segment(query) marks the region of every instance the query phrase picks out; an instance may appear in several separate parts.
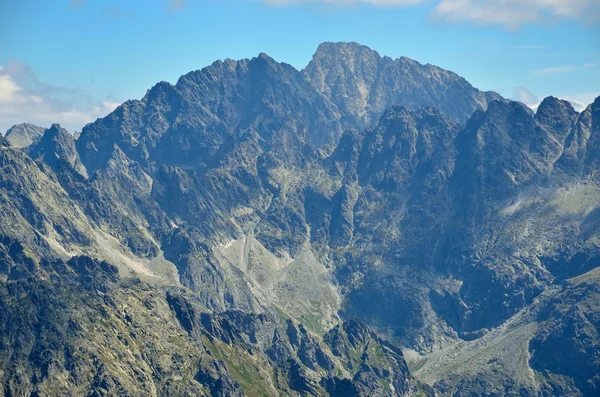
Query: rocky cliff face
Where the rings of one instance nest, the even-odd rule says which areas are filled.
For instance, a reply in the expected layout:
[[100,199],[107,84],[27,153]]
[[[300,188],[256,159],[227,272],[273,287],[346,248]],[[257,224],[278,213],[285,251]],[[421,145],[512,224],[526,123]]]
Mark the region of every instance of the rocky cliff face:
[[0,146],[6,147],[10,146],[10,144],[8,140],[3,136],[0,136]]
[[[292,320],[238,311],[211,313],[198,306],[196,298],[181,287],[149,284],[137,279],[122,279],[116,266],[84,256],[74,256],[67,262],[59,261],[36,263],[19,243],[3,235],[0,239],[1,314],[0,318],[3,395],[213,395],[217,396],[248,395],[353,395],[357,396],[411,394],[417,390],[398,348],[381,339],[366,325],[353,322],[343,325],[354,329],[350,335],[334,328],[323,340]],[[352,346],[340,345],[339,340],[351,340]],[[340,392],[341,384],[352,393]]]
[[75,141],[72,135],[58,124],[53,124],[50,128],[46,130],[38,142],[33,144],[28,147],[28,153],[33,159],[43,163],[54,169],[58,167],[61,162],[66,163],[66,166],[73,169],[84,177],[86,175],[86,171],[79,158],[79,155],[75,147]]
[[[598,384],[592,366],[584,369],[580,363],[594,360],[596,339],[594,270],[598,267],[600,188],[597,162],[599,98],[579,115],[567,102],[547,97],[535,114],[522,105],[475,89],[454,73],[403,58],[394,61],[356,44],[323,44],[304,72],[262,54],[251,60],[219,62],[181,77],[176,84],[158,83],[140,100],[125,102],[111,114],[85,127],[77,140],[55,124],[38,141],[21,150],[0,139],[0,201],[3,347],[0,375],[5,395],[25,394],[278,395],[405,395],[442,393],[455,395],[564,393],[594,395]],[[556,343],[569,347],[562,356],[552,348]],[[560,299],[574,302],[567,309]]]
[[44,128],[33,125],[34,124],[23,123],[12,127],[7,131],[5,135],[6,139],[10,142],[11,146],[21,148],[26,148],[33,144],[37,143],[41,139],[44,132]]
[[402,104],[413,111],[428,106],[436,107],[449,116],[464,121],[478,108],[486,108],[488,103],[502,97],[492,92],[482,92],[473,87],[463,78],[454,73],[429,64],[423,65],[414,60],[404,57],[395,60],[388,57],[381,57],[377,52],[357,43],[323,43],[319,47],[312,60],[302,72],[322,94],[331,100],[349,120],[356,120],[362,126],[374,125],[387,108]]

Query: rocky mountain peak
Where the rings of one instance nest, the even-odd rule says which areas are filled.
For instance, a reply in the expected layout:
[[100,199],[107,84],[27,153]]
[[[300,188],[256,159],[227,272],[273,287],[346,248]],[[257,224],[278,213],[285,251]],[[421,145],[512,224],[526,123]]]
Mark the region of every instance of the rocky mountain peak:
[[38,142],[41,138],[44,132],[44,128],[32,124],[26,123],[15,125],[8,130],[5,136],[9,143],[10,142],[11,146],[21,148],[25,148],[33,144]]
[[354,42],[325,42],[319,45],[309,64],[305,69],[324,68],[331,67],[335,65],[346,66],[351,66],[363,62],[377,62],[381,57],[378,52],[364,45]]
[[150,90],[148,90],[144,98],[148,101],[155,101],[159,100],[164,99],[169,96],[175,94],[175,87],[169,83],[165,81],[161,81],[153,86]]
[[274,59],[267,54],[263,52],[260,52],[257,57],[253,58],[253,59],[262,61],[267,63],[271,63],[276,62]]
[[[459,395],[550,395],[541,383],[555,382],[564,395],[578,395],[598,374],[597,352],[582,345],[597,346],[597,333],[586,314],[598,312],[578,297],[584,294],[597,304],[590,287],[565,300],[584,303],[564,319],[561,307],[537,318],[538,306],[577,281],[571,275],[600,286],[585,273],[598,267],[600,184],[594,173],[598,171],[600,98],[578,116],[567,102],[547,97],[535,114],[523,105],[476,89],[455,73],[403,57],[395,60],[355,43],[323,43],[304,72],[262,54],[250,60],[224,60],[182,76],[175,85],[160,81],[140,100],[127,101],[109,115],[85,126],[78,141],[57,124],[49,128],[26,150],[0,150],[0,338],[0,384],[9,395],[312,395],[355,396],[436,395],[416,383],[396,342],[415,351],[407,355],[419,377],[440,392]],[[589,373],[573,373],[554,363],[571,362],[574,356]],[[559,172],[561,154],[575,161],[569,177]],[[566,345],[564,359],[546,355]],[[569,329],[585,330],[574,339]]]
[[573,107],[568,101],[559,99],[555,97],[547,97],[539,105],[535,115],[535,118],[537,122],[557,139],[561,142],[565,139],[571,128],[578,114]]
[[275,80],[282,79],[282,83],[286,81],[289,75],[299,75],[299,72],[295,68],[288,64],[277,61],[265,53],[260,53],[259,55],[253,58],[248,61],[248,68],[250,76],[254,76],[262,80],[267,79],[272,81]]
[[535,113],[542,113],[549,114],[552,110],[556,110],[561,108],[572,109],[574,110],[573,107],[569,101],[561,99],[557,97],[551,96],[547,96],[549,97],[544,98],[538,107]]
[[[455,180],[460,186],[460,192],[478,191],[481,196],[478,201],[486,197],[493,200],[506,197],[541,176],[547,174],[560,154],[562,146],[537,123],[527,107],[519,102],[498,101],[490,102],[488,110],[475,112],[459,135],[457,143],[458,154],[456,171],[454,175]],[[466,203],[467,198],[461,198],[462,202]]]
[[[279,151],[288,153],[304,145],[316,148],[337,142],[343,130],[352,129],[361,130],[374,124],[387,108],[400,104],[413,111],[428,106],[438,107],[443,114],[463,118],[474,110],[487,107],[488,94],[479,92],[458,76],[450,72],[403,58],[396,60],[381,57],[377,52],[357,43],[322,43],[310,64],[301,72],[290,65],[277,62],[263,52],[253,59],[216,61],[212,65],[183,75],[174,86],[162,81],[148,91],[142,100],[126,102],[109,115],[85,127],[76,145],[82,160],[89,172],[104,167],[115,144],[131,159],[149,168],[154,161],[203,168],[226,142],[230,142],[243,134],[256,134]],[[448,101],[449,96],[462,99]]]
[[600,96],[588,107],[591,109],[591,119],[590,136],[587,147],[587,151],[585,161],[585,169],[588,174],[593,174],[597,176],[600,172],[600,155],[599,157],[600,149]]
[[591,116],[597,119],[600,117],[600,97],[599,95],[590,106],[592,110],[593,116]]
[[[429,64],[425,65],[406,57],[395,59],[380,56],[376,51],[356,43],[323,43],[318,49],[308,66],[303,70],[303,74],[320,92],[331,100],[344,114],[347,120],[364,127],[374,124],[388,107],[402,105],[414,110],[427,106],[437,107],[445,114],[464,121],[478,108],[486,108],[489,101],[501,97],[497,94],[480,92],[457,74]],[[448,101],[449,96],[460,100]]]
[[32,158],[43,162],[55,170],[60,162],[64,162],[81,174],[86,175],[85,169],[81,163],[78,152],[77,152],[73,135],[59,125],[55,123],[48,129],[44,133],[42,137],[37,144],[30,146],[28,153]]
[[62,128],[60,124],[56,123],[53,123],[50,128],[45,131],[44,135],[48,134],[48,135],[56,137],[69,135],[69,133],[66,129]]
[[598,150],[600,150],[600,97],[599,97],[577,116],[570,131],[567,135],[564,141],[564,148],[563,153],[557,163],[558,167],[569,174],[591,173],[598,168]]
[[381,58],[378,53],[365,46],[354,43],[325,43],[320,45],[313,58],[303,72],[315,86],[321,92],[328,97],[350,117],[354,116],[363,122],[369,117],[365,112],[368,112],[371,87],[376,81]]
[[406,187],[417,173],[424,172],[431,167],[431,163],[435,157],[441,158],[445,156],[444,152],[455,136],[460,126],[452,119],[445,116],[437,109],[429,107],[416,111],[410,110],[403,106],[396,106],[385,111],[380,120],[378,125],[366,135],[359,158],[358,167],[361,180],[370,180],[371,184],[387,189],[395,190]]
[[525,142],[533,139],[533,127],[534,121],[529,108],[521,103],[512,101],[508,102],[499,100],[495,100],[490,103],[482,118],[474,117],[474,120],[479,120],[479,122],[488,125],[484,130],[480,129],[480,132],[485,131],[489,133],[487,138],[498,139],[498,143],[507,144],[506,138],[518,142]]

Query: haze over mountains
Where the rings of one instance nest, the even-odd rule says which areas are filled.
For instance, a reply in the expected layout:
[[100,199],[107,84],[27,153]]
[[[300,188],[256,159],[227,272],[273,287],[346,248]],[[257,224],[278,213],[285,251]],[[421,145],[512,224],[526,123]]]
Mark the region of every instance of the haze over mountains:
[[0,380],[3,395],[436,395],[597,395],[600,391],[600,178],[600,97],[579,114],[567,101],[546,97],[535,113],[522,104],[476,89],[455,73],[406,58],[392,60],[356,43],[323,43],[302,72],[262,54],[250,60],[224,60],[182,76],[176,84],[158,83],[140,100],[126,101],[108,116],[84,127],[77,139],[57,124],[48,129],[25,124],[13,127],[0,142]]

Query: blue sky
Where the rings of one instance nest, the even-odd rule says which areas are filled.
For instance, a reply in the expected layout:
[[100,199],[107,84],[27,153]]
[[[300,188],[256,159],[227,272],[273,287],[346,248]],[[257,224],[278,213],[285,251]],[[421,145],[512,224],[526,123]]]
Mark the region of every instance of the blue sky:
[[19,122],[30,122],[45,126],[57,121],[72,131],[107,114],[120,102],[143,96],[147,89],[162,79],[174,83],[180,75],[224,58],[251,58],[261,52],[301,69],[308,63],[319,43],[326,41],[356,41],[391,57],[407,56],[423,63],[432,63],[460,74],[480,89],[496,91],[509,98],[522,100],[532,107],[545,96],[554,95],[587,105],[600,93],[600,0],[219,0],[54,0],[0,0],[0,132]]

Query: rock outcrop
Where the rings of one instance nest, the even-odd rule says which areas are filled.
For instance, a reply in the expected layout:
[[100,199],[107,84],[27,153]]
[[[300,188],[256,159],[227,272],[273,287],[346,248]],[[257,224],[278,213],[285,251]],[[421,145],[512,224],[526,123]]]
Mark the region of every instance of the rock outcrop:
[[127,101],[109,115],[86,126],[77,139],[55,124],[35,142],[19,148],[0,138],[0,380],[5,394],[72,395],[387,395],[442,394],[469,395],[561,393],[592,396],[597,393],[597,295],[595,275],[600,249],[599,98],[579,115],[567,102],[547,97],[535,113],[518,103],[479,91],[453,73],[404,58],[394,61],[356,44],[322,44],[310,65],[302,72],[262,54],[250,60],[225,60],[182,76],[175,85],[159,82],[140,100]]

